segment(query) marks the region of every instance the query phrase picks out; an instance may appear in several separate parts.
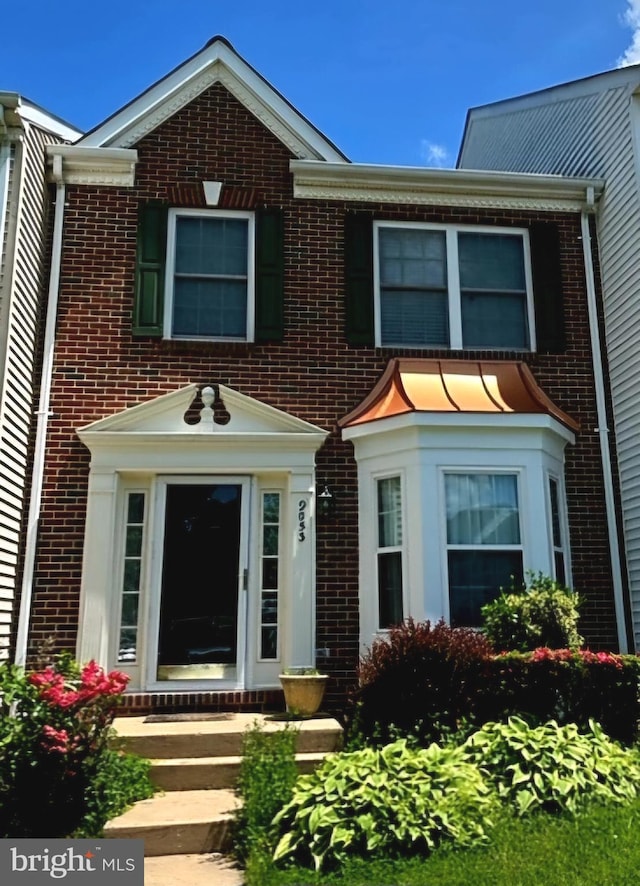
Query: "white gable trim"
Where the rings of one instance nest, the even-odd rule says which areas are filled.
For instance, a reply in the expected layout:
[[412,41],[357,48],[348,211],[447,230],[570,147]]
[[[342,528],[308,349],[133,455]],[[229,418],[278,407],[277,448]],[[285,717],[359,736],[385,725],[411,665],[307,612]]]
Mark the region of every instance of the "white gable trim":
[[151,87],[83,138],[79,143],[88,147],[130,147],[216,82],[220,82],[285,145],[298,157],[344,163],[347,158],[330,142],[222,39],[216,37],[201,51]]
[[[126,470],[151,469],[155,471],[172,469],[180,471],[211,468],[212,451],[227,453],[227,466],[237,470],[255,463],[257,448],[263,454],[264,466],[272,469],[289,467],[298,459],[305,463],[325,440],[329,432],[223,385],[218,386],[219,394],[230,417],[227,424],[215,424],[212,409],[207,406],[202,410],[200,422],[193,424],[185,422],[185,416],[197,393],[198,386],[194,384],[95,422],[77,430],[78,436],[92,453],[92,467],[114,465]],[[189,458],[184,460],[188,448]]]

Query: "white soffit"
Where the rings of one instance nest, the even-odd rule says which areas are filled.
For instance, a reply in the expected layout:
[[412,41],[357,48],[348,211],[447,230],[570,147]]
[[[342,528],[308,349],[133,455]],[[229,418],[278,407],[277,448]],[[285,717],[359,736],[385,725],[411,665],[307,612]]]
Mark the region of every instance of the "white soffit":
[[130,147],[215,83],[220,82],[257,118],[298,157],[330,161],[338,163],[348,163],[347,158],[254,69],[242,59],[224,38],[215,37],[201,50],[81,139],[80,144],[89,147]]
[[593,208],[593,201],[599,199],[604,188],[603,180],[549,175],[454,169],[440,169],[360,164],[346,164],[322,163],[306,160],[291,160],[290,165],[294,181],[294,197],[302,199],[327,199],[378,202],[392,202],[398,204],[446,205],[480,208],[508,208],[547,211],[579,211]]

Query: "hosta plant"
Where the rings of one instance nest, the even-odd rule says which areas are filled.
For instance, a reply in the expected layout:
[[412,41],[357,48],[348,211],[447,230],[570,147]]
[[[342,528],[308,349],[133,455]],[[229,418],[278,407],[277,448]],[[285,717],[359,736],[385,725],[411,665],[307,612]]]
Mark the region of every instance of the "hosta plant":
[[635,798],[640,790],[640,756],[635,749],[625,749],[609,739],[598,724],[591,721],[587,732],[581,732],[576,724],[559,725],[554,720],[534,728],[518,717],[512,717],[505,723],[489,723],[469,737],[461,747],[465,759],[483,768],[502,799],[511,805],[520,816],[536,810],[578,812],[590,802],[622,803]]
[[485,782],[477,765],[464,760],[460,748],[434,745],[418,749],[410,747],[403,738],[381,748],[369,748],[329,756],[317,771],[298,780],[291,801],[273,820],[281,836],[273,860],[292,858],[303,864],[314,863],[316,869],[343,861],[352,856],[427,854],[445,840],[465,846],[484,841],[496,806],[495,794]]

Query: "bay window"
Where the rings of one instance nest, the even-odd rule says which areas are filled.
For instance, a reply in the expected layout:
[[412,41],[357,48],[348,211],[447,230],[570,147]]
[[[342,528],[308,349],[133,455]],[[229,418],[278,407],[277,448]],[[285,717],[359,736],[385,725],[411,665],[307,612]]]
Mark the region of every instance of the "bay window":
[[518,475],[509,473],[445,473],[446,534],[450,621],[452,625],[478,626],[481,622],[481,605],[495,598],[499,588],[508,589],[514,582],[519,587],[523,578],[523,554],[518,491]]
[[402,501],[401,478],[397,476],[376,480],[377,492],[378,540],[377,547],[378,625],[383,629],[400,623],[403,618],[403,550]]

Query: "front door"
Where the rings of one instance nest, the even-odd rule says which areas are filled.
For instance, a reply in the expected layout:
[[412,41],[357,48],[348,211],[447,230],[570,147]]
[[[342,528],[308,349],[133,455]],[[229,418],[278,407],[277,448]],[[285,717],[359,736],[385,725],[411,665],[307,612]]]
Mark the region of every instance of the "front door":
[[242,686],[245,642],[245,589],[247,562],[247,539],[245,514],[249,490],[247,481],[238,477],[195,482],[165,482],[164,487],[164,529],[157,618],[157,647],[154,651],[156,680],[166,686],[174,681],[216,681],[217,686]]

